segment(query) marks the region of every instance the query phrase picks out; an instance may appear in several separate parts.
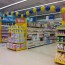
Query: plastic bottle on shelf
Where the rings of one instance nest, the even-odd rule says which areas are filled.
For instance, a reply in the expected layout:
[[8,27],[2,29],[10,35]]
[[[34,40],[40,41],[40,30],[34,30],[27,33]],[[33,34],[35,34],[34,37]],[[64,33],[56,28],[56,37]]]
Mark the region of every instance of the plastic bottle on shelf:
[[61,41],[62,43],[63,41],[63,37],[60,37]]
[[57,44],[57,48],[59,51],[60,47],[60,44]]
[[63,37],[63,42],[65,42],[65,37]]
[[64,46],[63,48],[63,44],[60,45],[60,50],[63,50]]
[[60,36],[59,38],[59,42],[63,42],[63,40]]
[[59,42],[59,37],[57,37],[57,42]]
[[64,33],[65,35],[65,30]]

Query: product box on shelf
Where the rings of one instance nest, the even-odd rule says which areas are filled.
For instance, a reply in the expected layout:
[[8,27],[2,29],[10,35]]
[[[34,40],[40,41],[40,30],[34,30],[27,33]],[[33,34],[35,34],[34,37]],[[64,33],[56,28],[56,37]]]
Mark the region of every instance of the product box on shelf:
[[41,24],[42,23],[36,23],[36,27],[42,27]]
[[20,50],[21,48],[20,49],[20,44],[16,44],[16,50]]
[[13,44],[9,44],[10,49],[13,49]]
[[13,44],[13,48],[11,49],[16,50],[16,44]]
[[22,39],[23,39],[25,35],[24,36],[24,32],[23,34],[19,34],[19,38]]
[[25,41],[25,39],[21,39],[23,40],[20,39],[20,43],[22,42],[23,44]]
[[57,54],[56,52],[55,62],[65,65],[65,54],[58,52]]
[[7,43],[6,46],[8,48],[10,48],[10,45],[9,44],[11,43]]
[[17,38],[15,38],[14,43],[19,43],[21,41]]
[[26,48],[25,47],[25,44],[22,44],[22,49]]
[[26,43],[21,43],[20,46],[21,49],[26,49],[27,47]]

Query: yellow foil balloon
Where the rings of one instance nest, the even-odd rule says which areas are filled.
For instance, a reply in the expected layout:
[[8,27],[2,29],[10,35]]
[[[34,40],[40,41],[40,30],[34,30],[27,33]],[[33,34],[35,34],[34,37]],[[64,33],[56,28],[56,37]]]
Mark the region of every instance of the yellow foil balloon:
[[33,12],[36,13],[36,8],[33,8]]
[[5,17],[4,13],[3,16],[4,17]]
[[6,14],[8,15],[8,11]]
[[11,12],[11,14],[12,16],[14,12]]
[[19,12],[16,12],[16,16],[18,16]]
[[61,13],[64,14],[65,12],[65,7],[61,8]]
[[65,21],[62,21],[62,25],[65,25]]
[[22,13],[21,16],[22,19],[24,17]]
[[41,6],[41,11],[44,11],[45,10],[45,6]]
[[55,6],[51,6],[50,9],[51,12],[54,12],[55,10]]
[[27,16],[30,15],[29,11],[26,11],[26,14]]

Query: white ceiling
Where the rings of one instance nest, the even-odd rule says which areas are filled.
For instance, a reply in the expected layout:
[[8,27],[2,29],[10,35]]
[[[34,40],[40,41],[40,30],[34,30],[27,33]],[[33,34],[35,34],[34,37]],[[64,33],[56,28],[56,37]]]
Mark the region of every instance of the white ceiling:
[[[8,12],[7,11],[9,12],[18,10],[25,9],[27,8],[36,6],[45,4],[58,1],[62,1],[60,0],[27,0],[27,1],[13,6],[6,8],[0,11]],[[20,1],[22,0],[0,0],[0,8],[8,5],[16,2]],[[61,6],[65,6],[65,2],[56,4],[55,5]]]

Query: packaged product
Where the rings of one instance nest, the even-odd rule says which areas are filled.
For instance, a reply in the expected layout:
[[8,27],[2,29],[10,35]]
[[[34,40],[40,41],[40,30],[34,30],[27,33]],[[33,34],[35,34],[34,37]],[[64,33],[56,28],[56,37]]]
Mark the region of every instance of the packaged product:
[[62,43],[60,46],[60,50],[63,50],[64,48]]
[[16,44],[13,44],[13,50],[16,50]]
[[6,47],[7,45],[7,48],[10,48],[10,44],[9,46],[10,43],[7,43]]
[[10,49],[13,49],[13,44],[8,44],[10,45]]
[[19,43],[19,39],[17,37],[14,41],[14,43]]
[[20,48],[22,48],[22,44],[20,44]]
[[60,37],[61,42],[63,42],[63,37]]
[[65,44],[64,46],[64,52],[65,50]]
[[57,44],[57,48],[59,51],[60,47],[60,44]]
[[20,49],[20,44],[16,44],[16,49]]
[[25,44],[22,44],[22,48],[25,48]]

